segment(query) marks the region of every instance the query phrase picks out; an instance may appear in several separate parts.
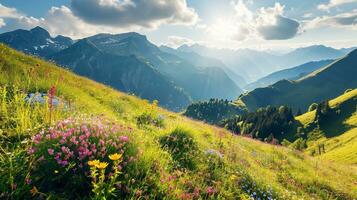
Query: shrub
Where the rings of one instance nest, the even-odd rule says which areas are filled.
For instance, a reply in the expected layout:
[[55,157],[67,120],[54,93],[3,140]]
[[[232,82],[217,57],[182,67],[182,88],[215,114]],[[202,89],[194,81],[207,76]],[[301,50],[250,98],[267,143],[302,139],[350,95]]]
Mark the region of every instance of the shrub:
[[191,135],[189,131],[181,128],[177,128],[173,131],[169,134],[169,135],[161,137],[159,141],[162,147],[163,148],[170,152],[170,153],[172,157],[175,162],[176,167],[181,168],[186,168],[191,170],[195,168],[195,157],[196,157],[198,153],[198,149],[197,145]]
[[141,127],[148,125],[153,125],[157,127],[164,127],[164,117],[163,115],[159,115],[156,111],[157,106],[158,102],[157,100],[154,100],[150,107],[146,109],[143,113],[136,117],[137,124],[140,128]]
[[300,138],[298,139],[291,144],[293,145],[291,145],[294,149],[298,150],[302,150],[306,148],[307,147],[306,140],[302,138]]
[[164,117],[161,115],[156,115],[152,113],[147,112],[143,112],[141,115],[137,116],[136,120],[139,127],[142,127],[146,125],[153,125],[157,127],[164,127]]
[[[82,120],[74,119],[68,119],[60,122],[54,127],[35,135],[32,139],[32,146],[28,149],[28,153],[32,156],[33,161],[31,164],[31,173],[29,177],[34,186],[38,187],[41,192],[53,192],[58,194],[65,193],[67,198],[72,198],[87,194],[91,187],[91,183],[90,179],[94,177],[93,170],[91,175],[90,164],[93,160],[99,159],[104,163],[111,163],[112,171],[105,167],[101,172],[101,177],[106,175],[111,176],[118,175],[115,170],[124,170],[133,152],[127,136],[122,134],[130,132],[132,128],[127,128],[113,124],[104,119],[96,118]],[[109,156],[116,153],[122,156],[122,164],[112,162]],[[103,182],[105,178],[100,178]],[[111,184],[111,191],[113,189]],[[119,173],[125,173],[124,171]]]

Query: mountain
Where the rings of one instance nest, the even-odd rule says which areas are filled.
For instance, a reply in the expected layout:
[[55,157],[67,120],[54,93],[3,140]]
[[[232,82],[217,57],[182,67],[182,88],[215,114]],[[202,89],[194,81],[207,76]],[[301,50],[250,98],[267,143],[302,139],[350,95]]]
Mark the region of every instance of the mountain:
[[328,59],[336,59],[341,57],[347,54],[349,52],[346,52],[336,49],[322,45],[312,45],[314,46],[310,46],[296,49],[293,51],[282,56],[285,58],[286,66],[291,65],[289,66],[296,65],[307,63],[303,61],[316,61]]
[[244,89],[248,90],[248,91],[252,90],[256,88],[265,87],[284,79],[291,80],[297,80],[308,74],[329,64],[333,62],[333,60],[323,60],[319,61],[314,61],[310,62],[291,68],[283,70],[278,71],[270,74],[254,82],[247,85]]
[[[53,39],[46,30],[39,27],[37,27],[28,31],[24,30],[18,30],[6,33],[0,34],[0,41],[20,51],[52,60],[81,74],[124,91],[138,95],[143,98],[147,98],[150,100],[157,99],[162,106],[172,109],[176,111],[188,105],[191,100],[207,100],[211,98],[222,98],[231,100],[243,92],[227,75],[225,71],[217,67],[198,67],[191,63],[175,55],[160,50],[157,46],[153,44],[143,35],[134,32],[130,32],[121,34],[99,34],[86,38],[77,44],[70,39],[63,36],[58,36]],[[114,62],[109,62],[110,58],[114,59]]]
[[206,100],[212,98],[234,99],[235,95],[239,95],[242,91],[227,75],[222,69],[215,67],[204,68],[198,67],[191,63],[175,55],[162,51],[156,46],[147,40],[146,36],[136,33],[131,32],[131,33],[118,34],[114,35],[110,34],[100,34],[86,38],[102,51],[108,53],[123,56],[134,55],[139,59],[147,63],[176,84],[191,96],[193,100]]
[[229,68],[221,61],[217,59],[204,56],[201,55],[195,52],[190,52],[182,51],[165,46],[160,46],[160,49],[165,52],[175,55],[189,62],[198,67],[206,68],[209,67],[217,67],[223,69],[230,79],[232,79],[236,84],[238,86],[241,88],[245,86],[247,84],[244,78],[241,76],[237,74]]
[[313,61],[317,61],[331,59],[335,59],[340,57],[346,55],[348,51],[353,49],[339,50],[321,45],[317,45],[299,48],[287,53],[281,54],[275,54],[264,51],[260,51],[249,49],[239,49],[235,50],[223,49],[210,48],[200,45],[191,45],[193,46],[184,45],[178,48],[179,50],[187,52],[195,52],[199,54],[222,60],[222,62],[228,66],[231,70],[238,74],[243,75],[248,82],[253,82],[273,72],[289,68]]
[[316,102],[320,102],[324,100],[330,99],[342,93],[347,89],[357,87],[357,80],[355,75],[357,74],[357,50],[354,50],[346,56],[333,62],[329,65],[310,74],[296,81],[282,80],[268,87],[262,88],[258,88],[241,96],[237,101],[245,105],[246,105],[249,110],[255,110],[261,107],[265,107],[269,105],[275,106],[286,105],[293,108],[296,111],[300,109],[306,111],[310,104]]
[[189,97],[163,76],[149,65],[136,58],[134,55],[122,56],[105,53],[96,47],[92,42],[87,39],[84,39],[79,41],[70,47],[51,56],[49,58],[60,65],[69,67],[74,72],[80,75],[85,76],[94,80],[111,86],[116,89],[129,93],[133,93],[138,96],[150,100],[159,100],[159,104],[166,108],[177,111],[181,110],[190,103]]
[[50,36],[47,30],[40,27],[36,27],[30,30],[24,30],[20,29],[6,33],[0,34],[0,42],[8,45],[16,49],[24,52],[28,54],[37,55],[35,56],[45,57],[62,50],[73,44],[73,40],[71,38],[62,36],[60,35],[54,38]]
[[[0,193],[2,199],[28,199],[30,195],[34,198],[73,199],[90,199],[95,195],[93,190],[103,192],[88,176],[89,166],[88,160],[97,159],[108,164],[105,170],[95,171],[103,174],[105,181],[99,184],[109,185],[114,178],[107,179],[114,165],[113,160],[120,162],[120,188],[110,187],[115,199],[192,199],[191,197],[199,199],[277,199],[281,198],[296,199],[357,199],[356,172],[354,166],[330,162],[312,157],[302,152],[244,137],[237,136],[226,130],[186,118],[177,113],[170,112],[138,98],[115,90],[111,88],[75,74],[52,63],[28,56],[0,44],[0,75],[1,135],[0,184],[2,189]],[[54,95],[59,97],[66,106],[49,109],[49,105],[31,105],[24,103],[24,98],[27,94],[35,92],[46,92],[51,89]],[[87,154],[91,155],[79,160],[76,155]],[[71,163],[61,162],[68,154]],[[122,160],[116,160],[118,153]]]
[[275,62],[274,55],[261,51],[257,51],[249,49],[240,49],[236,50],[211,48],[196,44],[191,46],[185,45],[178,48],[179,51],[188,52],[195,52],[201,55],[203,55],[221,60],[231,71],[242,76],[249,82],[257,79],[271,72],[280,69],[275,67],[278,65]]

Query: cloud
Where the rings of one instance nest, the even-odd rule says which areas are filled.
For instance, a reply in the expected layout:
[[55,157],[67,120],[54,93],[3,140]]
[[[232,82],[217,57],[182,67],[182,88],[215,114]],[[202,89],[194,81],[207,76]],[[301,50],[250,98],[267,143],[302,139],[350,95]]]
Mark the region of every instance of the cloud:
[[188,38],[176,36],[169,36],[166,45],[170,47],[175,48],[179,47],[185,44],[190,45],[194,44],[195,42],[192,40]]
[[5,21],[1,18],[0,19],[0,28],[6,25]]
[[[55,7],[51,8],[44,17],[37,18],[20,13],[14,8],[9,8],[0,4],[0,27],[2,31],[9,31],[20,28],[25,29],[29,29],[38,26],[46,28],[54,36],[59,34],[71,37],[76,39],[99,33],[119,33],[131,31],[138,31],[149,28],[156,28],[162,24],[189,24],[197,21],[198,17],[194,10],[188,7],[185,0],[160,1],[154,0],[139,1],[139,3],[131,0],[87,0],[83,1],[79,0],[72,0],[72,7],[74,2],[83,4],[82,9],[94,9],[93,5],[97,2],[99,7],[90,14],[95,18],[98,14],[98,19],[97,23],[90,23],[87,18],[81,17],[78,9],[75,11],[67,6]],[[114,12],[105,13],[107,12],[110,7]],[[152,3],[154,5],[148,5]]]
[[211,36],[217,38],[217,37],[228,38],[233,39],[231,40],[241,41],[249,39],[253,39],[262,38],[266,40],[284,40],[292,38],[298,34],[300,30],[300,23],[297,21],[284,16],[284,7],[279,3],[275,3],[274,7],[263,7],[254,12],[249,9],[243,0],[233,1],[232,4],[235,11],[234,17],[217,20],[217,22],[212,25],[208,26],[206,30]]
[[258,14],[256,28],[259,34],[266,40],[283,40],[293,38],[299,31],[300,23],[293,19],[288,18],[284,16],[284,7],[279,3],[275,3],[274,7],[261,8]]
[[318,9],[327,11],[332,8],[335,7],[345,4],[357,2],[357,0],[330,0],[329,3],[325,4],[320,4],[318,5]]
[[11,8],[3,6],[0,2],[0,18],[16,18],[21,16],[21,15],[15,8]]
[[161,0],[91,0],[71,0],[71,7],[74,14],[88,23],[97,25],[118,26],[130,27],[137,26],[148,28],[156,28],[162,24],[177,24],[192,25],[196,23],[198,19],[198,16],[194,9],[187,6],[186,0],[171,0],[169,1]]
[[357,29],[357,9],[350,12],[338,14],[337,15],[327,16],[317,17],[306,23],[305,28],[307,29],[311,29],[323,27],[335,27],[348,28]]

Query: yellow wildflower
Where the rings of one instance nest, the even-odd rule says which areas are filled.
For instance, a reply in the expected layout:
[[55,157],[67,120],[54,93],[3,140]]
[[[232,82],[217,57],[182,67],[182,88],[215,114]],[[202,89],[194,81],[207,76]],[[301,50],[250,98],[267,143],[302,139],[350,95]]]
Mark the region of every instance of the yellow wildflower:
[[38,189],[34,186],[30,191],[32,195],[33,196],[34,196],[38,193]]
[[99,169],[105,169],[108,165],[109,164],[105,162],[101,162],[95,166]]
[[54,170],[55,175],[56,174],[60,172],[58,170]]
[[96,167],[99,163],[100,165],[100,161],[98,160],[91,160],[93,161],[88,161],[88,164],[90,167],[95,166]]
[[113,154],[109,155],[109,158],[114,161],[118,160],[122,158],[122,154],[114,153],[116,154]]
[[231,175],[230,178],[231,181],[235,181],[238,177],[235,175]]

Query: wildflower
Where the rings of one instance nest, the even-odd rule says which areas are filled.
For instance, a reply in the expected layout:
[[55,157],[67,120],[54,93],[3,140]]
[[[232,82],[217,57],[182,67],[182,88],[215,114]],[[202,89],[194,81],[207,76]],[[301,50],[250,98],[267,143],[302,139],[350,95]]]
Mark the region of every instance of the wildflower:
[[109,164],[105,162],[101,162],[95,166],[99,169],[105,169],[108,165]]
[[237,176],[235,175],[231,175],[230,178],[231,181],[235,181],[237,178]]
[[95,166],[93,167],[96,167],[99,163],[100,165],[100,161],[98,160],[91,160],[93,161],[88,161],[88,165],[91,167]]
[[27,154],[31,154],[30,155],[35,153],[35,148],[29,148],[27,152],[29,153]]
[[121,142],[128,142],[129,140],[128,136],[120,136],[119,139]]
[[25,180],[26,184],[29,185],[32,183],[31,179],[28,177],[26,177]]
[[109,155],[109,158],[114,161],[121,159],[122,155],[123,154],[114,153],[116,154],[113,154]]
[[49,150],[48,148],[48,151],[49,155],[53,155],[54,154],[54,150],[50,148]]
[[34,196],[38,193],[38,189],[34,186],[30,191],[32,195],[33,196]]
[[208,195],[211,195],[215,193],[215,189],[212,187],[207,187],[206,191]]
[[60,172],[58,170],[54,170],[54,173],[57,174]]

